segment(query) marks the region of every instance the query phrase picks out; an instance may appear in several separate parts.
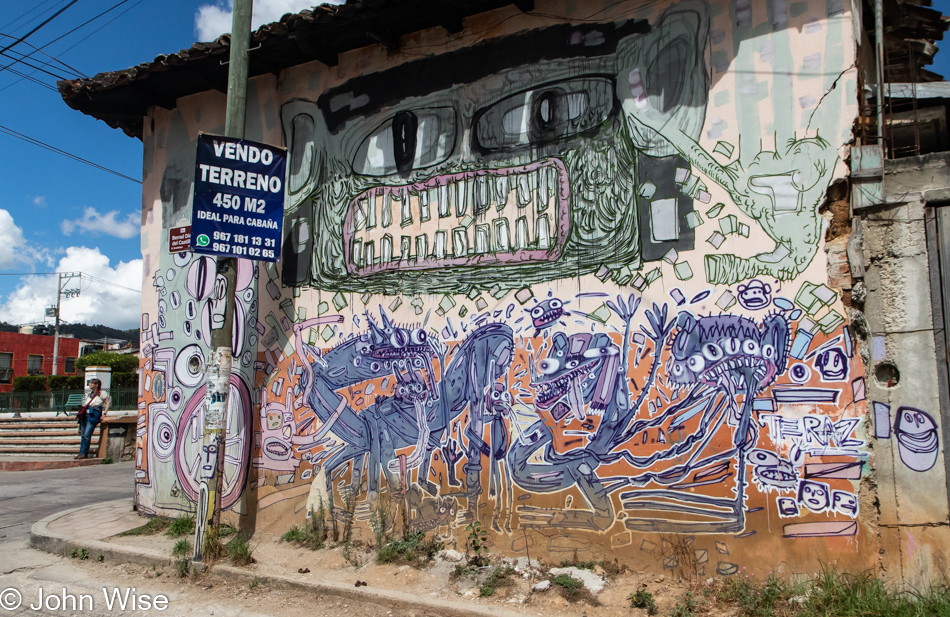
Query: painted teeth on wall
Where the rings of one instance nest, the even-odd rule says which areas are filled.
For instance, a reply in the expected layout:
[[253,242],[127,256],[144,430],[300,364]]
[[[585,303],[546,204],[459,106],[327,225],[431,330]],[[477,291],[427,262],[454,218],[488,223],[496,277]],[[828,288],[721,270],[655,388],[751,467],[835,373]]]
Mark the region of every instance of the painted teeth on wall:
[[[383,57],[370,48],[343,57],[332,72],[316,62],[286,70],[278,90],[270,77],[254,80],[256,139],[288,145],[291,161],[282,263],[259,266],[240,262],[232,398],[227,424],[224,505],[280,532],[321,501],[337,517],[353,494],[358,534],[380,502],[404,505],[410,527],[462,542],[469,522],[482,520],[498,553],[629,560],[658,570],[673,568],[668,540],[675,535],[694,548],[698,574],[729,576],[760,565],[763,553],[795,563],[805,553],[865,568],[878,559],[862,528],[859,484],[869,462],[863,363],[855,351],[842,300],[822,272],[820,204],[830,183],[845,173],[837,158],[855,117],[850,20],[828,18],[825,3],[809,0],[768,10],[755,2],[552,3],[543,21],[501,20],[486,39],[465,46],[431,32],[424,53]],[[227,291],[208,258],[162,252],[172,220],[149,226],[147,308],[171,301],[164,325],[143,314],[143,374],[152,377],[140,401],[137,501],[146,512],[193,511],[207,453],[200,445],[207,347]],[[907,468],[927,474],[939,453],[938,423],[925,411],[874,405],[874,437],[894,440]],[[197,132],[180,114],[155,110],[156,134],[145,146],[165,153],[161,206],[180,214],[181,153]],[[217,99],[201,95],[191,102],[204,113]],[[794,73],[808,55],[808,76]]]

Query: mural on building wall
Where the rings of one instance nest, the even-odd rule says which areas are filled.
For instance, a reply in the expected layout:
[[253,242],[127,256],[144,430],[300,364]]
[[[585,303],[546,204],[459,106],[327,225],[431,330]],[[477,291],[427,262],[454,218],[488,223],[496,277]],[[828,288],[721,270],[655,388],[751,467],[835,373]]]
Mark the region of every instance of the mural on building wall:
[[[224,505],[237,512],[281,506],[298,514],[322,499],[339,510],[347,490],[358,494],[357,519],[364,522],[379,498],[406,502],[414,526],[447,536],[476,518],[490,527],[501,550],[643,552],[667,566],[661,535],[685,534],[719,574],[735,573],[735,543],[758,533],[794,539],[841,536],[857,543],[858,485],[868,457],[864,420],[865,384],[838,293],[829,287],[819,252],[823,228],[818,209],[839,165],[837,146],[846,141],[853,113],[844,103],[856,84],[846,59],[851,19],[837,2],[798,2],[791,18],[783,2],[760,6],[738,0],[730,6],[681,1],[663,9],[619,5],[574,23],[548,23],[346,79],[312,92],[300,86],[275,108],[290,155],[283,261],[278,266],[240,262],[231,405],[227,424]],[[159,254],[145,254],[158,302],[158,316],[143,315],[146,384],[140,404],[138,501],[147,511],[193,510],[206,452],[201,451],[202,373],[211,330],[219,326],[223,282],[205,256]],[[927,413],[907,410],[894,426],[904,460],[913,469],[929,468],[936,430]],[[171,202],[188,166],[168,161],[162,193],[163,209],[188,210]],[[757,82],[756,63],[771,64],[769,78]]]

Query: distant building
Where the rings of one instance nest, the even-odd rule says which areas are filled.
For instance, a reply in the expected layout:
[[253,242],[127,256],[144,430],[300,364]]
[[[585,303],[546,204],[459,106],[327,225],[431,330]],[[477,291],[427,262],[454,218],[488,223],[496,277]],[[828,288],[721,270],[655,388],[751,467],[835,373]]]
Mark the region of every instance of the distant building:
[[[15,377],[30,375],[51,375],[53,363],[54,337],[34,334],[0,332],[0,392],[11,392]],[[57,375],[77,375],[76,361],[79,356],[79,340],[61,336],[59,341],[58,368]]]

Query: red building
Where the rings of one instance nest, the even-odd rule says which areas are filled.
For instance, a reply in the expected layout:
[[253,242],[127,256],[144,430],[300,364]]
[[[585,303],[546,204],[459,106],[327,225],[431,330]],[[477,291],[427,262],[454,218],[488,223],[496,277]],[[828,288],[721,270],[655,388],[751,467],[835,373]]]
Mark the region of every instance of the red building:
[[[54,340],[53,336],[0,332],[0,392],[12,392],[13,381],[15,377],[30,375],[52,375]],[[59,340],[58,375],[77,375],[75,364],[79,354],[79,340],[75,338],[63,338]]]

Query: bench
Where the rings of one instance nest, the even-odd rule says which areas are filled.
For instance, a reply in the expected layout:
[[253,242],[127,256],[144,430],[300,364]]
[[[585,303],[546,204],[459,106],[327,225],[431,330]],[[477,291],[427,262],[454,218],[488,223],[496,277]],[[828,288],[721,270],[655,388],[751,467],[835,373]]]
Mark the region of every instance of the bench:
[[65,402],[59,405],[54,405],[53,408],[55,410],[57,417],[61,412],[65,415],[69,415],[67,412],[77,410],[83,405],[84,394],[70,394]]

